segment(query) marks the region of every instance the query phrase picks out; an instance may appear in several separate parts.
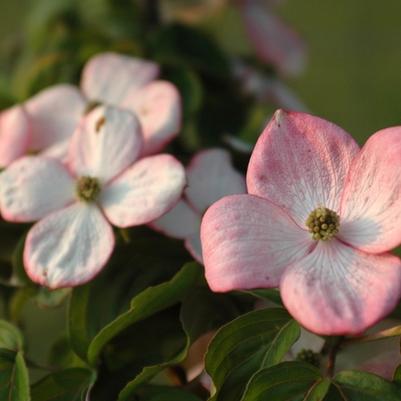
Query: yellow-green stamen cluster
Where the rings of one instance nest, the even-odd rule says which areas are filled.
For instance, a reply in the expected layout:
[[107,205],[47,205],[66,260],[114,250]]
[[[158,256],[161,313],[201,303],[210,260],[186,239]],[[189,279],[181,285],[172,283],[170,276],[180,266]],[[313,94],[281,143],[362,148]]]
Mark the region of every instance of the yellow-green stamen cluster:
[[339,217],[337,213],[327,208],[323,207],[319,207],[311,213],[306,221],[306,225],[311,233],[314,240],[321,240],[326,241],[330,239],[338,233],[339,229]]
[[88,176],[81,176],[78,181],[76,188],[76,192],[79,199],[86,202],[91,202],[95,201],[100,192],[101,188],[99,181],[95,178]]
[[319,354],[307,349],[303,349],[296,355],[296,360],[306,362],[318,368],[319,368],[321,363]]

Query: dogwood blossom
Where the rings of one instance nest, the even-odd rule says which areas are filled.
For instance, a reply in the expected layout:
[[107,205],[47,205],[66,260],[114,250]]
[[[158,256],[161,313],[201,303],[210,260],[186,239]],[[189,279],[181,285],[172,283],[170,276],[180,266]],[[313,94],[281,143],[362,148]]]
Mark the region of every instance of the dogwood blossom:
[[174,85],[164,80],[157,80],[159,73],[159,66],[152,62],[110,52],[97,54],[88,61],[84,67],[81,80],[80,89],[72,85],[62,84],[53,86],[40,92],[26,102],[26,108],[32,122],[32,139],[29,147],[34,151],[45,150],[44,154],[55,157],[64,158],[67,153],[69,140],[77,125],[84,114],[100,104],[111,105],[135,113],[141,124],[144,140],[142,155],[149,155],[160,151],[164,145],[174,138],[180,129],[181,121],[181,101],[179,93]]
[[304,113],[286,112],[278,110],[256,144],[247,172],[247,195],[232,195],[219,200],[205,213],[201,228],[202,247],[207,280],[213,291],[225,291],[263,287],[280,287],[283,301],[290,313],[306,328],[320,334],[333,334],[360,333],[388,314],[395,306],[401,295],[401,260],[387,252],[401,243],[401,127],[383,129],[372,136],[361,150],[352,138],[340,128],[324,120]]
[[246,31],[255,50],[259,58],[266,63],[272,63],[279,71],[285,75],[297,75],[302,71],[305,65],[306,53],[305,45],[297,33],[284,23],[273,11],[273,6],[271,1],[266,2],[250,0],[237,0]]
[[200,224],[202,216],[207,208],[216,201],[226,195],[242,193],[246,192],[244,177],[233,168],[231,162],[229,153],[222,149],[215,148],[203,151],[194,156],[186,170],[188,183],[184,192],[184,196],[172,210],[151,224],[153,228],[171,237],[185,240],[185,246],[191,254],[198,262],[202,263],[202,256],[200,240]]
[[185,171],[181,164],[170,155],[162,154],[139,159],[143,143],[140,124],[134,114],[117,108],[103,106],[95,109],[82,121],[72,137],[66,166],[56,159],[42,156],[26,156],[12,163],[0,176],[0,201],[4,219],[15,222],[28,222],[39,220],[30,230],[26,239],[23,257],[26,271],[32,280],[50,288],[74,286],[87,282],[101,270],[111,255],[114,245],[114,238],[111,224],[120,227],[134,226],[147,223],[157,218],[173,207],[180,197],[185,183]]
[[23,107],[19,106],[14,106],[14,107],[4,110],[0,114],[0,168],[3,168],[7,166],[26,152],[30,138],[31,127]]

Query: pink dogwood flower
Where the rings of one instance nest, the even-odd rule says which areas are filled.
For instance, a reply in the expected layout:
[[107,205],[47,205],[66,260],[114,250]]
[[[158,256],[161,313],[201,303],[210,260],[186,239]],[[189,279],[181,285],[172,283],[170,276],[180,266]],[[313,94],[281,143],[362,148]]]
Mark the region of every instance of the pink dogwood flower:
[[169,210],[180,198],[185,182],[185,171],[181,164],[170,155],[162,154],[139,159],[143,143],[140,124],[134,114],[107,105],[95,109],[83,120],[73,135],[70,146],[67,166],[56,159],[39,156],[26,156],[13,163],[0,176],[0,201],[4,219],[15,222],[29,222],[39,220],[30,230],[27,236],[23,255],[25,268],[30,278],[39,284],[52,288],[75,286],[89,281],[102,269],[111,255],[114,245],[113,231],[110,223],[118,227],[126,227],[149,223]]
[[372,136],[361,150],[352,138],[339,127],[322,119],[307,114],[278,110],[256,144],[248,167],[247,178],[248,194],[225,197],[213,205],[205,214],[201,227],[202,247],[207,280],[212,290],[222,292],[237,289],[280,287],[283,302],[291,314],[306,328],[319,334],[357,334],[387,315],[395,306],[401,295],[401,262],[399,258],[387,252],[401,243],[401,127],[383,129]]
[[0,112],[0,168],[3,168],[7,166],[12,162],[22,156],[27,151],[31,130],[30,123],[22,106],[15,106]]
[[142,151],[143,156],[157,153],[178,134],[181,123],[181,101],[179,93],[175,86],[169,82],[157,79],[159,72],[159,66],[152,62],[114,53],[101,53],[91,58],[84,67],[81,80],[81,89],[71,85],[62,84],[51,87],[42,91],[27,101],[25,106],[32,121],[32,139],[30,145],[31,149],[35,151],[46,149],[45,155],[64,158],[68,150],[68,142],[77,125],[84,114],[93,107],[100,104],[115,106],[135,113],[141,123],[144,140]]
[[216,148],[203,151],[194,156],[186,170],[188,183],[184,192],[184,196],[172,210],[151,224],[153,228],[171,237],[185,240],[185,246],[190,253],[198,262],[202,263],[202,254],[200,240],[200,225],[202,216],[207,208],[216,201],[226,195],[244,193],[246,192],[245,181],[244,177],[233,168],[231,162],[229,153],[225,150]]
[[295,31],[284,23],[273,11],[271,1],[265,4],[261,1],[249,0],[237,0],[246,31],[258,57],[264,62],[273,64],[283,75],[298,75],[303,69],[305,65],[306,53],[306,47],[303,41]]

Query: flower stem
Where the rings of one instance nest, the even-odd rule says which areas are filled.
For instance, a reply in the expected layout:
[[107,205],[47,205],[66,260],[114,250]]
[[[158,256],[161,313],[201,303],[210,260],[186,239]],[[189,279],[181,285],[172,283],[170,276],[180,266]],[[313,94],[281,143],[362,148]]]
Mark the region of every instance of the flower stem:
[[330,337],[326,339],[326,342],[322,350],[322,354],[329,356],[327,357],[326,372],[326,376],[331,377],[333,376],[335,367],[336,358],[337,354],[341,347],[344,337],[340,336],[335,336],[337,337]]

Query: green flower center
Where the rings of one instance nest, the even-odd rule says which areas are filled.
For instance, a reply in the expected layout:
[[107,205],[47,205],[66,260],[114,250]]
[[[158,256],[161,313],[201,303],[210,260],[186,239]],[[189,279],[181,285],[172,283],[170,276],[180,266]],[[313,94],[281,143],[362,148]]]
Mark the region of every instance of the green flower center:
[[100,192],[101,188],[99,181],[95,178],[88,176],[83,176],[78,179],[76,188],[76,192],[79,199],[86,202],[91,202],[95,201]]
[[339,229],[339,223],[340,219],[337,213],[327,208],[323,207],[319,207],[311,212],[309,216],[306,221],[306,225],[311,233],[314,240],[321,240],[326,241],[330,239],[338,233]]
[[296,355],[296,360],[306,362],[318,368],[319,368],[321,363],[319,354],[312,351],[312,350],[307,349],[303,349]]

